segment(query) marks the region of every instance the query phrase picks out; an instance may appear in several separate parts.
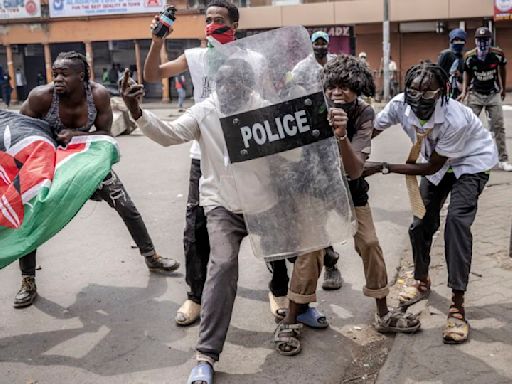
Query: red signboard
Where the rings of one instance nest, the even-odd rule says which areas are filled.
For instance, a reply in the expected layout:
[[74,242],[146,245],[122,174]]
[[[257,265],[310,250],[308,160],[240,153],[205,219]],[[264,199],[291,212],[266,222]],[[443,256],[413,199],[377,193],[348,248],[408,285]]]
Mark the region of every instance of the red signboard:
[[512,0],[494,0],[494,19],[495,21],[504,20],[512,20]]

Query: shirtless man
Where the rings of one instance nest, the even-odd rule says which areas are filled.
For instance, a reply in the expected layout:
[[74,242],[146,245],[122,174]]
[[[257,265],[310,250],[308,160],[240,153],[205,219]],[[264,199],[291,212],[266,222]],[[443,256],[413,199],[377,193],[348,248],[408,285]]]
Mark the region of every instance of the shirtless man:
[[[89,69],[86,59],[82,54],[73,51],[60,53],[53,65],[53,73],[54,81],[46,85],[37,87],[31,91],[27,99],[21,107],[20,113],[34,118],[38,118],[48,122],[52,128],[59,143],[65,145],[75,136],[84,135],[109,135],[113,118],[108,91],[101,85],[89,80]],[[96,200],[105,200],[111,207],[115,209],[124,222],[146,262],[147,267],[152,271],[174,271],[180,266],[176,260],[161,257],[156,253],[151,239],[140,214],[131,200],[119,178],[112,170],[100,185],[92,198]],[[14,308],[29,307],[37,296],[35,280],[36,260],[36,250],[19,259],[19,263],[22,274],[22,285],[14,300]],[[92,126],[96,127],[94,132],[89,132]]]

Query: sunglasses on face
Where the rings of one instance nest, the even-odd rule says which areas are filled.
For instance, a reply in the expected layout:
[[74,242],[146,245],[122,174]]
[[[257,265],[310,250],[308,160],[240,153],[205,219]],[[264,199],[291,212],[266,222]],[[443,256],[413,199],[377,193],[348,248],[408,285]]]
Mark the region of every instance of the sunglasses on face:
[[409,97],[413,99],[417,100],[421,98],[426,99],[432,99],[436,98],[440,91],[440,89],[438,89],[434,91],[430,90],[426,91],[419,91],[414,89],[408,88],[406,90]]

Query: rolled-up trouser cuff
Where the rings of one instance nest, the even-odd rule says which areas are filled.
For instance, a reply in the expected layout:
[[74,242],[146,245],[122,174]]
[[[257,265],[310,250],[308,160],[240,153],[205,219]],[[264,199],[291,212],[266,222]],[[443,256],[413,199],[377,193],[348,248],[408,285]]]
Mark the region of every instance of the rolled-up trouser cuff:
[[288,298],[298,304],[305,304],[317,301],[316,292],[318,279],[320,275],[323,265],[324,249],[312,252],[310,252],[298,257],[295,262],[290,282],[290,286],[288,294]]
[[156,251],[155,250],[151,250],[153,251],[141,252],[141,256],[147,257],[151,257],[156,255]]
[[306,304],[317,301],[317,297],[316,293],[308,295],[304,295],[296,293],[289,291],[288,294],[288,299],[298,304]]
[[378,289],[369,289],[365,287],[363,287],[363,292],[365,296],[377,299],[381,299],[386,297],[389,293],[389,288],[387,287],[382,288]]
[[208,355],[204,354],[200,352],[196,352],[196,359],[198,362],[203,361],[209,363],[213,368],[215,363],[217,360],[218,362],[218,358],[216,359]]
[[463,284],[457,283],[459,284],[453,284],[449,282],[448,283],[448,287],[453,290],[461,291],[466,292],[467,290],[467,284]]

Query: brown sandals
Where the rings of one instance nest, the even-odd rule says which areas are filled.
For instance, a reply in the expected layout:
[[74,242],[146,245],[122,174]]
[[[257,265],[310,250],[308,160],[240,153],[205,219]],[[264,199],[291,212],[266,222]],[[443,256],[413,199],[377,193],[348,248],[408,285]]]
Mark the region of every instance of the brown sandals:
[[469,323],[465,319],[462,313],[453,304],[450,308],[448,317],[447,322],[443,331],[443,342],[446,344],[461,344],[467,342],[469,338],[469,334],[470,328]]
[[399,297],[399,305],[402,307],[408,307],[420,301],[428,298],[431,290],[430,285],[430,281],[426,282],[420,281],[418,280],[414,285],[406,287],[400,292]]

